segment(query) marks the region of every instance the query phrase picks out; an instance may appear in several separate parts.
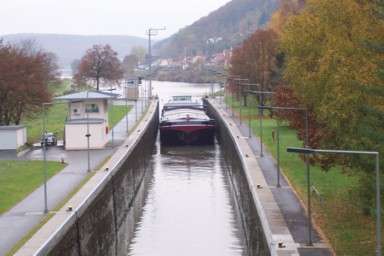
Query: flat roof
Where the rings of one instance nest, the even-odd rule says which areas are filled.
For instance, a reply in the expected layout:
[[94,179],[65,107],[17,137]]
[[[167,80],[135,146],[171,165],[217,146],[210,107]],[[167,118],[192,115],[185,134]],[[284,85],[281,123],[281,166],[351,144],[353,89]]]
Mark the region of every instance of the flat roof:
[[83,91],[81,92],[75,93],[62,96],[58,97],[55,98],[55,100],[77,101],[80,100],[103,100],[114,99],[118,97],[120,95],[118,94],[100,91]]
[[68,120],[67,119],[66,124],[101,124],[105,122],[105,120],[104,119],[96,118],[90,118],[88,119],[85,118],[81,119],[74,119]]
[[25,128],[25,126],[23,125],[17,125],[1,126],[0,124],[0,130],[16,130]]

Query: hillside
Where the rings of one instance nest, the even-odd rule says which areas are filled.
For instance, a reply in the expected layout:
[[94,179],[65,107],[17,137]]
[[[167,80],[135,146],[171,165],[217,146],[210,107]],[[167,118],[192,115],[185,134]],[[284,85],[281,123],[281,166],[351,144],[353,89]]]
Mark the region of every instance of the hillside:
[[200,19],[191,25],[181,30],[169,38],[160,42],[155,45],[156,54],[163,56],[172,57],[184,56],[185,54],[190,55],[203,54],[208,55],[237,45],[259,28],[265,25],[268,21],[274,10],[277,8],[279,0],[233,0],[224,6],[213,12],[207,16]]
[[60,67],[64,69],[70,69],[70,66],[73,60],[80,59],[87,49],[91,47],[95,44],[110,44],[113,49],[118,52],[119,56],[121,59],[130,52],[132,47],[137,46],[147,47],[147,40],[143,38],[128,36],[93,36],[71,35],[49,34],[13,34],[11,35],[7,35],[1,36],[5,41],[16,42],[27,39],[31,39],[36,41],[38,45],[39,45],[46,50],[55,53],[57,56]]

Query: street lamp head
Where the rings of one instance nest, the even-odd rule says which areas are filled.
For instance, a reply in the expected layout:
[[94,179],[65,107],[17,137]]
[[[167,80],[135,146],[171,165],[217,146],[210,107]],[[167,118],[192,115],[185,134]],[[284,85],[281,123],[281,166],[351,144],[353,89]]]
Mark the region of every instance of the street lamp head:
[[272,110],[272,107],[268,106],[266,106],[258,105],[258,109],[268,110]]
[[314,154],[315,152],[315,150],[310,148],[304,148],[292,147],[288,147],[287,150],[288,153],[292,153],[307,154]]
[[155,28],[153,27],[148,29],[147,34],[152,35],[157,35],[158,30],[159,31],[163,31],[167,29],[166,28],[165,26],[163,27]]

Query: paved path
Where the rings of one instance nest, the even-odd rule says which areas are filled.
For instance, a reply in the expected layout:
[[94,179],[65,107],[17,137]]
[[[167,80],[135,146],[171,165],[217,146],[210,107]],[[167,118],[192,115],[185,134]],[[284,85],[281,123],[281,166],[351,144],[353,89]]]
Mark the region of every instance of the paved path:
[[[295,242],[301,245],[299,249],[300,255],[311,256],[325,256],[332,255],[326,244],[321,239],[318,233],[314,230],[312,233],[313,240],[315,247],[306,247],[308,239],[308,220],[303,207],[293,190],[289,185],[284,176],[280,178],[281,188],[276,188],[277,180],[276,162],[264,144],[263,150],[263,157],[259,157],[260,153],[260,142],[259,138],[253,135],[250,139],[249,136],[249,129],[248,122],[242,122],[240,125],[240,121],[237,117],[233,117],[234,122],[239,128],[244,136],[249,138],[247,140],[256,156],[260,167],[277,203],[282,213]],[[226,109],[223,103],[222,99],[218,98],[215,103],[223,109]],[[231,114],[231,110],[228,108],[226,113]],[[270,134],[266,134],[265,136],[270,136]]]
[[[4,255],[8,251],[24,236],[34,227],[39,224],[44,216],[43,212],[44,208],[43,185],[29,195],[6,213],[0,215],[0,255]],[[47,151],[47,160],[60,161],[62,158],[68,164],[63,170],[49,180],[47,184],[48,190],[48,208],[53,209],[59,205],[84,179],[87,175],[87,151],[66,151],[59,147],[50,147]],[[113,153],[116,147],[109,147],[102,150],[91,150],[91,168],[93,169],[97,167],[109,156]],[[126,121],[125,117],[113,128],[114,134],[113,146],[116,146],[122,143],[127,136]],[[140,100],[136,105],[133,101],[129,104],[134,106],[128,115],[128,124],[130,130],[136,123],[136,119],[139,119],[142,114],[144,105]],[[43,160],[43,154],[42,149],[36,149],[27,153],[20,159],[27,160]],[[112,146],[112,137],[110,132],[110,140],[109,145]]]

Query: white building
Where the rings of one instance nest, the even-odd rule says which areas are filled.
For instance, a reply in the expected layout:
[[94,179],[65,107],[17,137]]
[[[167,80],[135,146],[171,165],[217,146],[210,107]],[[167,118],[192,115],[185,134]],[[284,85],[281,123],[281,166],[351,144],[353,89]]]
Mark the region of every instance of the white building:
[[118,95],[110,93],[97,91],[84,91],[55,98],[57,100],[68,101],[68,107],[69,111],[66,123],[65,122],[64,142],[66,150],[83,150],[88,148],[88,142],[87,135],[89,130],[90,138],[90,149],[102,149],[108,144],[108,135],[110,128],[108,125],[108,100],[116,99]]
[[16,125],[12,126],[0,126],[0,150],[17,150],[26,144],[27,140],[27,136],[26,129],[24,126],[19,125]]

